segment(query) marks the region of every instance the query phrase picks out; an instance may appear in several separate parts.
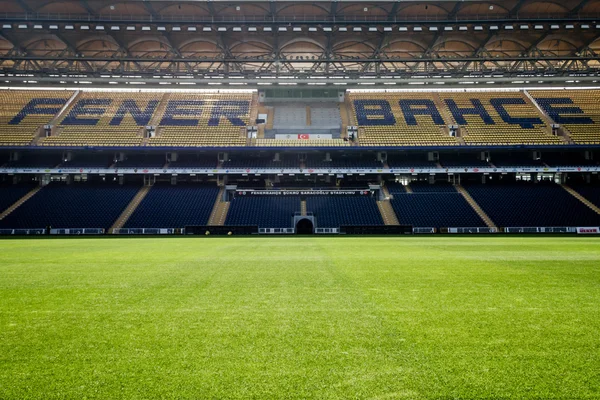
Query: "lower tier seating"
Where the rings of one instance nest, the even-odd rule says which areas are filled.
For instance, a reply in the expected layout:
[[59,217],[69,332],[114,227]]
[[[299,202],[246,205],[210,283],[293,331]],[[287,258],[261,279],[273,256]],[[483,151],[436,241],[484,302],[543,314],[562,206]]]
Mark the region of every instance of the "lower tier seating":
[[[440,187],[440,191],[436,192],[431,188],[427,191],[412,193],[403,193],[398,190],[393,190],[393,197],[391,204],[395,212],[400,224],[411,225],[417,227],[431,227],[435,228],[454,227],[485,227],[485,224],[460,193],[448,191],[446,187]],[[414,189],[412,182],[410,187]]]
[[413,192],[433,192],[437,193],[442,192],[449,192],[453,193],[457,192],[455,187],[451,183],[447,182],[436,182],[435,184],[431,184],[425,181],[411,181],[410,186]]
[[133,198],[139,189],[139,185],[118,185],[111,183],[100,183],[96,184],[84,183],[71,184],[51,183],[43,188],[0,222],[0,228],[44,228],[48,226],[55,228],[101,228],[108,229]]
[[300,211],[301,205],[299,196],[262,196],[258,197],[250,196],[236,196],[231,202],[226,220],[225,225],[240,226],[257,226],[260,228],[287,228],[293,226],[293,214]]
[[596,206],[600,208],[600,186],[588,185],[579,184],[577,185],[570,185],[571,188],[575,190],[585,198]]
[[215,186],[205,186],[197,184],[184,184],[172,185],[168,183],[158,183],[153,186],[125,224],[125,228],[183,228],[189,225],[206,225],[208,221],[218,194],[219,188]]
[[2,213],[26,194],[38,185],[32,184],[19,184],[15,185],[9,184],[0,184],[0,213]]
[[600,222],[600,216],[586,206],[560,186],[554,183],[546,182],[534,183],[522,182],[500,185],[466,185],[465,187],[473,198],[487,214],[495,224],[502,227],[571,226],[598,226]]
[[316,226],[320,228],[336,228],[345,225],[383,225],[384,223],[380,213],[375,199],[369,196],[336,196],[318,197],[308,196],[306,200],[307,211],[314,214],[316,221]]

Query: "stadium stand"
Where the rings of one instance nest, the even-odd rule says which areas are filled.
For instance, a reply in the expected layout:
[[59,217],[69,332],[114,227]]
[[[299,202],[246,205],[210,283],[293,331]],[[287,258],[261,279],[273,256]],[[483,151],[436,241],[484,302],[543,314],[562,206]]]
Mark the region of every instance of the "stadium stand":
[[349,94],[352,104],[352,124],[359,126],[359,142],[361,146],[426,146],[435,145],[442,146],[457,145],[458,141],[447,132],[446,123],[436,106],[434,95],[430,93],[376,93],[350,92]]
[[560,186],[552,182],[514,182],[512,183],[488,184],[484,185],[472,184],[464,186],[472,197],[497,225],[505,227],[556,226],[598,226],[600,222],[600,216],[579,201]]
[[224,94],[210,93],[171,93],[166,101],[164,108],[158,115],[158,127],[157,136],[149,139],[148,144],[152,146],[214,147],[246,146],[246,141],[245,127],[250,124],[251,119],[256,119],[255,104],[257,100],[255,93],[228,93]]
[[65,91],[61,90],[51,91],[23,90],[0,90],[0,145],[5,146],[17,145],[21,146],[30,144],[36,136],[40,128],[49,123],[73,94],[73,91]]
[[541,91],[528,91],[539,105],[554,122],[567,128],[571,139],[578,144],[600,144],[600,98],[598,90],[545,90]]
[[275,109],[273,123],[273,129],[303,128],[307,126],[307,119],[306,104],[296,103],[291,104],[284,104],[278,105]]
[[600,187],[597,183],[596,185],[590,184],[570,184],[569,186],[597,207],[600,207]]
[[3,212],[38,185],[35,183],[25,183],[13,184],[5,182],[0,182],[0,213]]
[[108,229],[139,190],[139,185],[119,185],[111,183],[75,183],[70,185],[59,183],[51,183],[43,188],[36,194],[11,213],[5,218],[0,221],[0,227],[12,229],[29,228],[44,228],[48,226],[55,228],[101,228]]
[[400,223],[417,227],[445,228],[450,227],[485,227],[486,225],[464,198],[453,186],[447,183],[440,183],[432,184],[420,182],[411,182],[410,186],[414,193],[407,193],[403,186],[399,184],[387,184],[388,189],[392,197],[391,204]]
[[219,188],[215,186],[209,186],[197,184],[184,184],[172,185],[168,183],[157,183],[150,190],[126,222],[124,228],[181,228],[192,225],[206,225],[210,216],[216,198],[219,192]]
[[320,228],[335,228],[346,225],[383,225],[384,223],[374,198],[370,196],[329,196],[325,197],[313,196],[306,197],[306,208],[309,213],[313,213],[316,219],[316,226]]
[[439,94],[453,119],[452,123],[461,126],[462,138],[467,145],[498,145],[521,144],[539,145],[552,144],[564,144],[565,142],[559,137],[552,135],[550,130],[543,121],[537,109],[522,92],[473,92],[445,93]]
[[342,123],[340,111],[339,104],[331,103],[309,103],[311,118],[311,125],[315,127],[341,127]]
[[288,140],[284,139],[263,139],[259,138],[257,139],[252,139],[251,145],[261,147],[275,147],[279,148],[294,147],[344,147],[351,146],[350,142],[339,139],[316,139],[302,140],[292,139]]
[[293,226],[292,219],[294,213],[300,211],[301,205],[299,196],[236,196],[231,202],[225,225],[240,226],[257,226],[260,228],[284,228]]
[[89,92],[83,91],[79,95],[59,118],[58,134],[42,139],[39,144],[46,146],[140,146],[144,138],[144,127],[149,125],[153,115],[162,97],[162,93],[146,92]]

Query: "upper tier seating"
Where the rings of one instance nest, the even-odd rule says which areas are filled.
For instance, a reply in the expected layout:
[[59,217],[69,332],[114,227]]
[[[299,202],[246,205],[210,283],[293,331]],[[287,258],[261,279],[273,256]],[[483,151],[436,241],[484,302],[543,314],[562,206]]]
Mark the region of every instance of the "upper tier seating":
[[538,110],[522,92],[473,92],[447,93],[443,92],[440,96],[453,119],[452,123],[460,126],[464,142],[469,145],[497,145],[520,144],[542,145],[553,144],[564,144],[563,140],[559,137],[552,135],[550,130],[542,120]]
[[260,228],[289,228],[293,227],[293,214],[300,211],[301,205],[299,196],[237,196],[231,201],[225,225],[238,226],[257,226]]
[[[349,97],[353,106],[352,125],[357,125],[364,130],[364,134],[359,132],[359,142],[361,146],[418,146],[441,145],[445,146],[458,144],[457,139],[449,136],[444,119],[439,113],[433,117],[430,113],[422,114],[429,109],[434,113],[438,111],[435,106],[433,94],[429,93],[364,93],[350,92]],[[405,113],[414,114],[414,120],[407,120]],[[399,105],[401,100],[403,105]]]
[[284,104],[278,105],[274,108],[273,129],[301,128],[307,126],[307,122],[306,115],[307,117],[306,105],[302,104]]
[[391,204],[400,223],[417,227],[431,227],[435,228],[456,227],[485,227],[485,224],[460,193],[456,192],[455,188],[445,183],[431,185],[427,183],[411,182],[410,186],[414,193],[406,193],[400,184],[388,184],[388,189],[393,196]]
[[58,134],[42,139],[39,144],[49,146],[140,146],[143,140],[145,126],[149,125],[161,99],[163,93],[143,92],[88,92],[84,91],[71,103],[69,107],[62,115],[59,124]]
[[[245,127],[250,124],[252,104],[256,101],[256,94],[250,93],[228,93],[224,94],[208,93],[171,93],[163,110],[158,116],[158,127],[157,137],[149,139],[149,145],[156,146],[171,146],[192,147],[197,146],[212,147],[246,146],[246,140]],[[256,119],[256,114],[251,117]]]
[[205,186],[197,184],[185,184],[171,185],[167,183],[157,183],[150,190],[125,224],[125,228],[183,228],[190,225],[206,225],[220,189],[215,186]]
[[306,199],[306,206],[308,213],[312,212],[316,219],[316,227],[323,228],[336,228],[346,225],[383,225],[384,223],[378,208],[376,201],[372,196],[328,196],[324,197],[316,196],[308,196]]
[[28,183],[16,184],[16,185],[4,183],[0,183],[0,213],[2,213],[26,194],[37,186],[37,184]]
[[530,94],[555,123],[562,125],[570,131],[570,137],[575,143],[582,144],[600,144],[600,92],[597,90],[547,90],[542,91],[529,91]]
[[340,127],[342,123],[340,111],[339,104],[333,103],[310,103],[311,126],[316,127]]
[[560,186],[554,183],[542,182],[538,183],[522,182],[494,185],[490,184],[482,185],[464,185],[469,193],[496,225],[503,227],[532,227],[543,226],[547,227],[568,226],[600,226],[600,216],[586,206]]
[[39,129],[50,122],[73,94],[73,91],[63,91],[59,90],[51,91],[23,90],[0,90],[0,145],[4,146],[17,145],[29,145],[37,134]]
[[5,218],[0,221],[0,227],[12,229],[27,228],[44,228],[48,226],[55,228],[101,228],[108,229],[120,215],[139,190],[139,185],[118,185],[111,183],[74,183],[70,185],[58,183],[51,183],[43,188]]
[[282,139],[262,139],[252,139],[252,145],[262,147],[346,147],[351,145],[350,142],[339,139],[314,139],[304,140],[292,139],[288,140]]

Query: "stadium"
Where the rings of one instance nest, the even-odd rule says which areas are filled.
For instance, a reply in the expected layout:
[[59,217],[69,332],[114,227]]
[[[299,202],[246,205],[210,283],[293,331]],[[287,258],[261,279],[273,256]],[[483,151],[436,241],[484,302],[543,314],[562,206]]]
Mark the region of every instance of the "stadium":
[[600,399],[600,313],[600,55],[600,0],[392,1],[0,0],[0,399],[141,398],[205,399],[289,398],[316,399]]

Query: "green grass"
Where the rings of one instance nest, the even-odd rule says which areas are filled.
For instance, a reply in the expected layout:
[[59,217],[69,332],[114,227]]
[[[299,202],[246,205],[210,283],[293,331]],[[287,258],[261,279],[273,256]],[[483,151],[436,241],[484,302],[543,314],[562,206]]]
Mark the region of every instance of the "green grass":
[[590,238],[506,237],[455,237],[237,238],[0,240],[0,399],[128,399],[145,398],[202,399],[345,399],[600,398],[600,240]]

